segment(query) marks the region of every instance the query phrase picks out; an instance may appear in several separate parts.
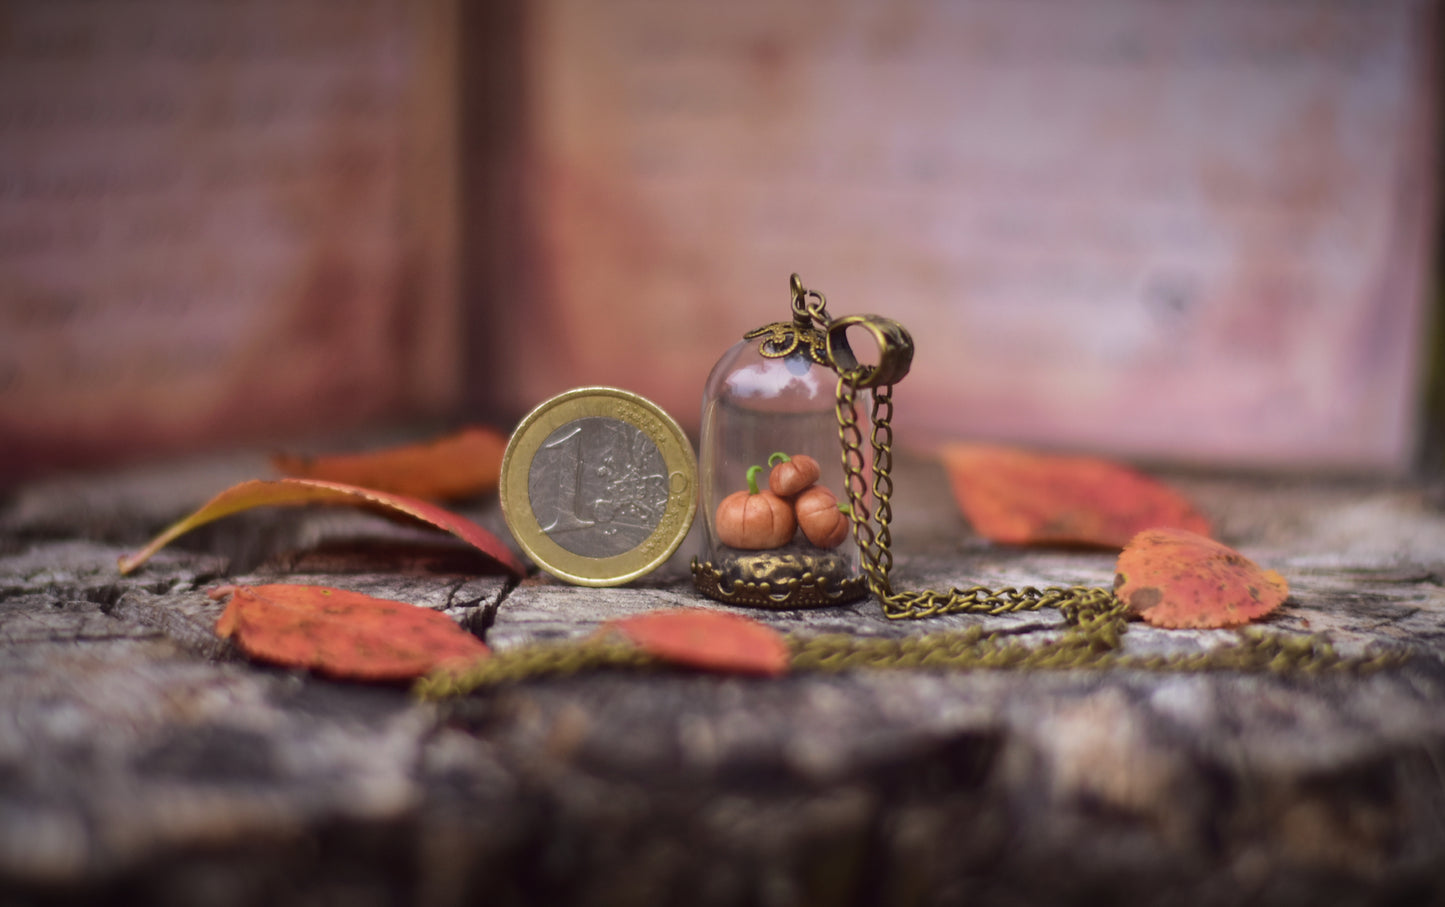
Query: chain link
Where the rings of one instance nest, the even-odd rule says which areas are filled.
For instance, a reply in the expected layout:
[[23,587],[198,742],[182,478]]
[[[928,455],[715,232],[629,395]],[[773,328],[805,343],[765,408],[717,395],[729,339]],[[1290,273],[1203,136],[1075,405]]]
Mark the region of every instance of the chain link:
[[1370,653],[1359,657],[1341,657],[1322,636],[1292,637],[1249,630],[1240,632],[1240,644],[1191,655],[1125,656],[1122,651],[1128,608],[1108,589],[1093,587],[972,587],[901,592],[893,590],[890,577],[894,562],[891,549],[892,445],[892,385],[873,388],[871,445],[873,480],[869,488],[858,409],[858,389],[849,374],[840,373],[836,391],[836,410],[846,493],[851,510],[852,529],[867,582],[889,619],[920,619],[952,614],[996,615],[1056,608],[1064,618],[1063,632],[1054,640],[1030,647],[1015,641],[1007,629],[988,634],[979,629],[898,640],[856,640],[849,637],[823,637],[794,641],[794,666],[834,671],[855,667],[1099,668],[1111,667],[1158,671],[1193,671],[1211,669],[1285,672],[1330,670],[1371,671],[1404,662],[1403,652]]
[[501,652],[495,652],[484,658],[455,667],[442,667],[417,681],[412,692],[423,700],[440,700],[468,693],[475,689],[546,676],[568,676],[587,671],[605,669],[644,670],[662,665],[661,660],[624,641],[595,637],[573,642],[534,644]]
[[795,321],[800,324],[815,324],[820,328],[826,328],[830,321],[826,308],[826,297],[820,292],[805,288],[799,275],[795,273],[790,278],[791,304]]
[[[886,616],[895,619],[918,619],[957,613],[994,615],[1045,608],[1062,608],[1067,615],[1076,613],[1082,606],[1102,607],[1115,600],[1109,591],[1085,587],[1033,587],[993,589],[977,586],[940,591],[894,592],[890,579],[894,559],[891,548],[892,446],[892,386],[873,389],[871,448],[873,456],[871,489],[865,477],[867,463],[862,451],[863,433],[859,423],[857,401],[858,389],[844,376],[837,383],[836,407],[846,491],[852,515],[852,529],[870,589],[880,600]],[[869,489],[875,504],[870,508],[867,499]]]

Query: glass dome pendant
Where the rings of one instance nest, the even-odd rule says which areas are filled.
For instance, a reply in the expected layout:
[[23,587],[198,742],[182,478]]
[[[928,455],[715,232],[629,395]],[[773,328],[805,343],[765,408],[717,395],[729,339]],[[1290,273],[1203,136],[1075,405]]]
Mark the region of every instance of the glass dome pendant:
[[[778,609],[811,608],[849,603],[869,593],[852,531],[836,404],[839,362],[856,365],[845,336],[846,319],[829,322],[824,295],[804,288],[797,274],[791,276],[792,320],[765,325],[749,332],[720,358],[707,379],[701,412],[700,483],[705,530],[705,551],[691,563],[695,587],[704,595],[726,603]],[[859,390],[863,413],[870,410],[867,390]],[[864,447],[862,469],[871,470],[871,452]],[[871,426],[859,425],[866,438]]]

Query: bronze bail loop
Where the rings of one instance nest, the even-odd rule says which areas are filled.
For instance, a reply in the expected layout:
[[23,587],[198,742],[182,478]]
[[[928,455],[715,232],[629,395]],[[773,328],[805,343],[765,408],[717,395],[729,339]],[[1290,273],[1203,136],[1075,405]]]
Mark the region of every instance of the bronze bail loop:
[[[914,351],[911,335],[899,322],[876,315],[850,315],[830,321],[826,330],[826,354],[834,370],[856,388],[870,388],[888,386],[898,383],[909,371]],[[873,338],[879,348],[879,361],[876,366],[860,365],[846,340],[846,330],[855,325],[863,327]]]

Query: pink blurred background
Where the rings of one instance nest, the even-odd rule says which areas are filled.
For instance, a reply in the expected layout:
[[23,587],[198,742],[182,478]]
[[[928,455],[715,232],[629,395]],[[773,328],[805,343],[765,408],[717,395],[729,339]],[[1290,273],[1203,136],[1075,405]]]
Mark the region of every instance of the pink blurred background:
[[1440,4],[1426,0],[1166,3],[1159,0],[733,3],[555,0],[471,5],[456,0],[199,4],[160,0],[143,4],[10,2],[0,19],[0,485],[52,471],[248,444],[288,444],[369,427],[484,419],[503,427],[544,398],[580,384],[613,384],[647,395],[692,428],[709,366],[748,328],[788,317],[788,274],[827,294],[832,315],[875,311],[905,323],[919,344],[913,372],[897,391],[899,435],[916,446],[967,436],[1189,464],[1398,472],[1420,463],[1426,416],[1439,194]]

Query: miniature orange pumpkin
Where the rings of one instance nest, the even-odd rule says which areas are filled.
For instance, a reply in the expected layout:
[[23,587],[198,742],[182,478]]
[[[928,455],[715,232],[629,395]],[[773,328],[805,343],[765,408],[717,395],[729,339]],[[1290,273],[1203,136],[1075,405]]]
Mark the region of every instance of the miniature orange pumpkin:
[[781,451],[769,457],[768,463],[772,468],[769,477],[769,488],[775,494],[781,497],[790,497],[799,493],[815,483],[821,475],[821,470],[817,461],[810,456],[801,454],[791,457]]
[[763,467],[751,466],[747,473],[748,490],[736,492],[726,497],[718,506],[715,522],[718,539],[727,546],[748,550],[761,550],[779,547],[791,541],[797,525],[790,503],[770,491],[759,491],[757,476]]
[[797,521],[805,536],[814,545],[821,548],[837,547],[847,536],[850,528],[849,505],[841,504],[833,493],[824,486],[813,486],[802,492],[794,503]]

